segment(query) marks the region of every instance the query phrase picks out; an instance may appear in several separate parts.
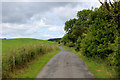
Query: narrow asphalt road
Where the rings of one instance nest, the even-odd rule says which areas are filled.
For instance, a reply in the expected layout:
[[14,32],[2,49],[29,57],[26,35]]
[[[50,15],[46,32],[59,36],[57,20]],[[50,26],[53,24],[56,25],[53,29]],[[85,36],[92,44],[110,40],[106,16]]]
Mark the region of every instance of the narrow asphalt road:
[[55,55],[44,67],[37,76],[37,78],[94,78],[93,74],[91,73],[83,62],[79,57],[72,53],[68,50],[67,49],[63,49],[62,46],[60,46],[61,52]]

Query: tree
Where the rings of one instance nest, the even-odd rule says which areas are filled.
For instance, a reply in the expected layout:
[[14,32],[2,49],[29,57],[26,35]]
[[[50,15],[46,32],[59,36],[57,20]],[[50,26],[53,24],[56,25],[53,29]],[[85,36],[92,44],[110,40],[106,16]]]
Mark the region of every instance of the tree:
[[111,17],[112,15],[112,17],[115,21],[117,26],[116,29],[117,29],[119,34],[120,34],[120,1],[118,0],[112,0],[115,2],[113,3],[109,0],[109,4],[107,1],[108,0],[104,0],[104,3],[99,0],[100,3],[104,6],[105,6],[105,7],[110,15]]
[[70,20],[65,22],[65,25],[64,30],[69,33],[73,32],[72,31],[72,28],[74,25],[76,21],[75,17],[74,19],[70,19]]
[[89,27],[90,22],[89,21],[89,14],[93,11],[91,10],[81,10],[83,11],[78,11],[77,15],[78,19],[79,20],[77,20],[75,25],[77,26],[81,26],[80,25],[84,27]]

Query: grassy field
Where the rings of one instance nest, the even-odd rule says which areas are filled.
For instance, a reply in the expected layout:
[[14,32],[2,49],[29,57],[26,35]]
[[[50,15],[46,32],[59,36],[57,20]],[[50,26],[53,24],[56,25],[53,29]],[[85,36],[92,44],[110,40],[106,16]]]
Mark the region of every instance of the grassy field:
[[[35,77],[35,76],[49,60],[52,56],[53,56],[58,52],[61,50],[58,48],[58,44],[55,42],[51,42],[46,40],[42,40],[26,38],[21,38],[17,39],[3,39],[2,42],[2,68],[3,66],[2,70],[2,74],[3,78],[7,78],[11,77],[13,78],[17,77],[22,78],[27,76],[18,76],[20,75],[22,74],[23,75],[25,74],[26,75],[29,77]],[[27,74],[31,73],[29,69],[28,70],[28,65],[30,69],[31,66],[33,70],[32,73],[34,72],[34,74],[28,75]],[[22,73],[18,72],[20,71],[24,72],[24,74]],[[42,63],[40,64],[38,64],[38,62]],[[44,61],[42,60],[40,59],[44,59]],[[43,61],[43,63],[40,62],[41,61]],[[26,70],[24,70],[25,68]],[[27,70],[27,72],[25,71]],[[33,66],[35,67],[32,67]]]
[[[116,72],[110,67],[104,64],[106,63],[103,61],[102,60],[100,64],[100,61],[94,59],[88,58],[84,56],[83,56],[81,52],[76,52],[74,48],[72,46],[71,48],[69,47],[63,46],[63,48],[68,49],[73,53],[80,57],[81,58],[84,63],[85,61],[85,63],[89,69],[94,75],[95,77],[100,79],[101,77],[101,79],[106,78],[108,78],[108,79],[109,80],[109,78],[114,78],[116,77]],[[106,79],[106,80],[107,80],[107,79]]]
[[18,38],[14,39],[3,39],[2,42],[2,55],[8,54],[6,55],[8,55],[11,50],[15,50],[19,48],[28,46],[32,45],[41,44],[49,44],[47,45],[52,44],[57,44],[54,42],[48,42],[47,40],[43,40],[28,38]]

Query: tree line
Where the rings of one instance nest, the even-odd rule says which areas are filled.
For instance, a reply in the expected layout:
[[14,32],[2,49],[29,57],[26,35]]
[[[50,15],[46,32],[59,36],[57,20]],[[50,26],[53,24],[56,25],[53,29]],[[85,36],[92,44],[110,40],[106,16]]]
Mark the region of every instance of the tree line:
[[100,59],[108,61],[108,65],[111,66],[115,66],[116,69],[118,73],[118,76],[120,76],[120,1],[114,1],[113,3],[109,0],[109,4],[106,0],[105,1],[104,3],[99,0],[99,1],[102,5],[98,8],[92,9],[91,10],[89,9],[80,11],[79,10],[77,14],[77,18],[71,19],[65,22],[65,26],[64,29],[66,32],[66,33],[62,39],[62,43],[67,46],[71,47],[75,47],[76,52],[77,51],[81,51],[83,55],[88,57],[91,58],[100,58]]

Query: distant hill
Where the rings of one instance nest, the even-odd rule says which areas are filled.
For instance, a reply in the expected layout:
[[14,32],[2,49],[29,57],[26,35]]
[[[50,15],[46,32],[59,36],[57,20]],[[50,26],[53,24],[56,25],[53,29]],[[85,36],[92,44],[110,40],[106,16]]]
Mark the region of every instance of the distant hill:
[[48,41],[56,41],[57,42],[63,38],[50,38],[52,39],[48,39]]

